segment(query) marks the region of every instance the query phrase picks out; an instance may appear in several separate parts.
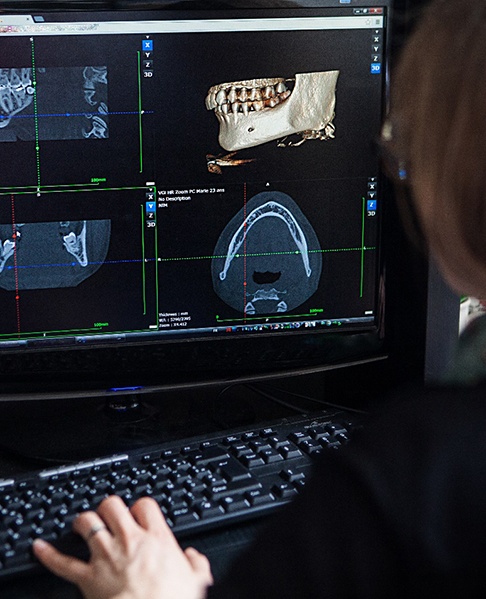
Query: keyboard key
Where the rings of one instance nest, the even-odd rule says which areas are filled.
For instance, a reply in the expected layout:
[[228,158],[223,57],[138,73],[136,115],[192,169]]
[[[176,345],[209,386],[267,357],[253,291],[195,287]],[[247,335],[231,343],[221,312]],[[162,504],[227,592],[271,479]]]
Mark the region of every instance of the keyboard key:
[[272,488],[272,492],[276,494],[279,498],[287,498],[295,496],[297,494],[297,490],[290,483],[285,482],[276,484]]
[[220,504],[212,501],[203,500],[193,505],[194,509],[201,519],[214,518],[222,515],[224,511]]
[[318,453],[319,452],[323,450],[322,445],[317,441],[310,439],[310,438],[300,443],[299,444],[299,448],[303,451],[308,454]]
[[292,483],[297,481],[300,480],[305,479],[305,473],[301,471],[296,471],[291,469],[288,469],[281,471],[280,476],[285,480]]
[[251,477],[251,475],[247,468],[246,468],[239,462],[235,458],[230,458],[218,467],[218,470],[226,480],[231,481],[236,481],[246,479]]
[[240,495],[234,495],[232,496],[227,496],[221,500],[221,504],[224,510],[229,513],[233,513],[239,511],[241,511],[249,507],[249,502],[245,498]]
[[246,491],[245,496],[248,501],[252,506],[256,506],[274,502],[275,500],[274,496],[269,492],[259,489],[255,489],[257,490]]
[[252,452],[245,455],[241,457],[241,462],[246,466],[251,469],[257,466],[264,465],[265,463],[262,457]]
[[312,438],[316,440],[318,440],[324,437],[328,437],[330,436],[330,432],[325,430],[324,427],[314,427],[310,429],[309,428],[309,433]]
[[297,431],[299,432],[294,432],[289,435],[290,440],[298,445],[303,442],[306,441],[311,440],[311,438],[308,434],[301,431]]
[[248,444],[244,443],[238,443],[236,444],[231,446],[231,453],[237,457],[237,458],[241,458],[242,456],[249,455],[254,453],[254,451]]
[[267,449],[259,451],[258,455],[262,457],[266,464],[267,463],[272,463],[276,462],[281,461],[284,459],[282,455],[276,450],[272,448],[268,449]]
[[294,445],[287,441],[286,444],[279,447],[279,451],[285,459],[290,459],[302,456],[302,451]]
[[187,507],[179,507],[169,512],[169,515],[175,526],[176,525],[180,525],[192,523],[196,522],[198,519],[197,515],[191,510]]
[[220,460],[224,458],[228,458],[229,454],[225,448],[218,446],[210,446],[202,451],[203,456],[194,463],[199,466],[204,465],[216,460]]
[[226,483],[222,485],[218,485],[207,490],[206,494],[209,499],[216,499],[231,495],[236,492],[241,491],[239,492],[261,488],[262,484],[256,480],[250,479],[242,480],[230,482]]

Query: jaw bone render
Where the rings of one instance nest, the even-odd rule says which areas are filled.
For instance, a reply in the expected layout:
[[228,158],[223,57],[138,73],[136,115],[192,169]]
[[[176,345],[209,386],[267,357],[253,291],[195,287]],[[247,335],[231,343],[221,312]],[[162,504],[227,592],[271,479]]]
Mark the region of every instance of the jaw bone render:
[[7,69],[2,68],[0,71],[0,128],[6,127],[14,116],[26,108],[33,101],[34,89],[31,78],[31,69],[27,68],[15,69],[17,68]]
[[292,91],[285,85],[289,80],[282,78],[264,78],[219,84],[210,88],[206,98],[206,108],[214,111],[220,124],[219,143],[226,151],[234,151],[255,146],[295,134],[324,131],[323,135],[315,137],[322,139],[332,136],[334,129],[332,125],[336,100],[335,93],[339,70],[296,74],[294,87]]

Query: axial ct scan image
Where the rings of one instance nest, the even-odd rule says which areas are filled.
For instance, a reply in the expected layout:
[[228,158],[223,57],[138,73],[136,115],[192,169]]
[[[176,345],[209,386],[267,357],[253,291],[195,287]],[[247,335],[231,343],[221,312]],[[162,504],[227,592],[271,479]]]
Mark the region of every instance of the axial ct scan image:
[[231,220],[221,234],[215,248],[212,263],[212,279],[215,292],[229,306],[248,315],[267,313],[284,313],[297,307],[311,297],[319,285],[322,266],[322,257],[318,239],[311,224],[291,197],[283,192],[274,191],[257,193]]

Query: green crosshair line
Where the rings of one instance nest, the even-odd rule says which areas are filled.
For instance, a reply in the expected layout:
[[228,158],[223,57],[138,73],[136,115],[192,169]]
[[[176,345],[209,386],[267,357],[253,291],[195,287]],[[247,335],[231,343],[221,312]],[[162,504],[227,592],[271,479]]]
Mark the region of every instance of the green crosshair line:
[[145,262],[146,264],[145,245],[145,218],[144,207],[142,203],[141,208],[141,234],[142,256],[142,286],[143,308],[143,315],[146,315],[147,311],[146,296],[146,269]]
[[362,220],[361,243],[361,255],[360,278],[360,298],[364,297],[363,296],[364,280],[364,254],[366,249],[365,244],[365,199],[366,198],[362,197]]
[[140,51],[137,52],[138,66],[138,109],[139,131],[139,168],[140,168],[139,172],[142,173],[143,171],[143,142],[142,119],[142,101],[141,78],[141,55]]
[[34,90],[33,97],[34,120],[35,140],[36,162],[37,186],[37,191],[40,192],[41,181],[40,166],[40,157],[39,134],[38,103],[37,105],[37,83],[36,76],[35,53],[35,45],[34,38],[30,38],[31,46],[32,81],[32,85]]

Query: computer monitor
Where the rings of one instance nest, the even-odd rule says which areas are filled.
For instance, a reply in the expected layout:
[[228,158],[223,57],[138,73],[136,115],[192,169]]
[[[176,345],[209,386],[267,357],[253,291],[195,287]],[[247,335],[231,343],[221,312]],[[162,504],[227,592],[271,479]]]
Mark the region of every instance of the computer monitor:
[[216,382],[250,380],[322,369],[333,369],[385,359],[397,342],[397,330],[385,325],[390,314],[402,312],[403,289],[389,293],[389,281],[401,278],[402,263],[386,278],[399,244],[394,209],[385,189],[376,142],[386,105],[392,8],[389,0],[323,0],[320,7],[209,10],[170,9],[86,12],[25,9],[0,16],[0,400],[127,395],[163,389],[191,388]]

